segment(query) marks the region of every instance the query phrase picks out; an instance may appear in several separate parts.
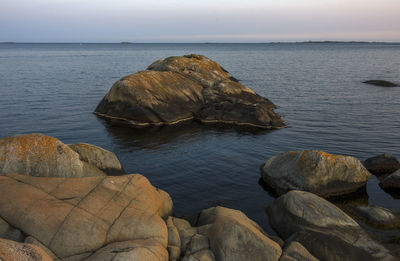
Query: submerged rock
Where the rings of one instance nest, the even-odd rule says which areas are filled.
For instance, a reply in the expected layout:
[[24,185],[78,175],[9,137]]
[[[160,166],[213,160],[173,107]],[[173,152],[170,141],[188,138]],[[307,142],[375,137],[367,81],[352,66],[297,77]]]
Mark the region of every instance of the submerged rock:
[[[166,251],[159,251],[161,256],[167,256],[167,249],[168,236],[167,227],[163,219],[172,214],[172,201],[167,193],[152,186],[146,178],[138,174],[108,177],[58,178],[33,177],[24,175],[9,174],[0,177],[0,190],[3,195],[0,199],[0,216],[11,226],[36,239],[59,258],[64,259],[77,256],[76,260],[80,260],[95,252],[99,249],[111,243],[130,241],[129,245],[133,247],[147,248],[146,242],[150,242],[148,248],[162,248]],[[149,254],[147,250],[127,251],[130,257],[135,253],[141,253],[138,257]],[[112,247],[108,247],[101,253],[102,257]],[[120,248],[119,244],[116,248]]]
[[279,114],[274,112],[275,106],[271,101],[254,93],[251,89],[241,84],[216,62],[202,55],[186,55],[182,57],[170,57],[154,62],[145,70],[122,78],[114,84],[95,110],[95,114],[109,119],[126,122],[138,127],[143,126],[169,125],[189,120],[196,120],[206,123],[228,123],[258,127],[267,129],[284,127],[285,123]]
[[400,164],[398,160],[391,154],[387,153],[383,154],[366,159],[363,164],[371,173],[380,176],[378,175],[383,175],[392,173],[399,169],[400,169]]
[[369,80],[362,83],[364,83],[378,86],[387,87],[400,87],[400,85],[387,81],[381,80]]
[[0,260],[9,261],[54,261],[51,257],[47,255],[45,251],[36,245],[20,243],[13,241],[0,238]]
[[268,213],[271,226],[288,242],[296,241],[300,243],[315,257],[321,260],[395,260],[397,259],[384,247],[375,241],[350,217],[330,202],[309,192],[299,191],[293,190],[278,198],[268,209]]
[[366,184],[371,175],[363,166],[359,160],[354,157],[330,154],[322,151],[304,150],[306,151],[295,151],[283,152],[269,159],[261,168],[262,179],[275,190],[279,196],[291,190],[299,190],[308,191],[324,197],[346,194],[355,191]]
[[[56,138],[39,134],[28,134],[26,135],[13,136],[0,139],[0,174],[7,174],[12,173],[44,177],[74,177],[97,176],[104,176],[107,174],[100,169],[105,166],[115,166],[120,165],[114,154],[89,144],[90,150],[86,150],[82,149],[83,145],[71,145],[80,153],[78,153]],[[99,163],[97,159],[104,159],[104,163]],[[114,157],[110,157],[111,153]]]
[[396,171],[385,178],[381,181],[379,185],[383,188],[385,189],[389,189],[400,194],[400,170],[398,170]]
[[366,220],[367,223],[377,227],[388,228],[399,227],[400,229],[400,217],[398,213],[394,213],[394,212],[388,209],[378,206],[357,206],[356,208],[355,206],[355,211]]

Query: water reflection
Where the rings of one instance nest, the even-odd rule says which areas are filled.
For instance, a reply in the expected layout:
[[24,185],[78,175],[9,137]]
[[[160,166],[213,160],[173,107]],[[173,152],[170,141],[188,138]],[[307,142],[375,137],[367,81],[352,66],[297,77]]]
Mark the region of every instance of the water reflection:
[[119,122],[112,121],[104,119],[98,119],[103,122],[106,129],[118,144],[127,147],[133,147],[137,148],[157,150],[163,145],[182,141],[187,142],[187,139],[193,139],[193,138],[210,134],[219,135],[264,135],[269,133],[272,131],[258,128],[219,123],[217,124],[203,124],[195,121],[182,123],[174,125],[154,127],[144,128],[136,128],[126,124]]

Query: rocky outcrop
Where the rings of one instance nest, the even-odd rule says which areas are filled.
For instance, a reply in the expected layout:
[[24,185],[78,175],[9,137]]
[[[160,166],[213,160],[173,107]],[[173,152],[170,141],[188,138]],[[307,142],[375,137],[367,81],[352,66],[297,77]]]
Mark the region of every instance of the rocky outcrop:
[[0,173],[5,174],[14,173],[34,176],[47,177],[73,177],[96,176],[105,176],[106,174],[95,165],[88,161],[82,161],[79,154],[56,138],[39,134],[29,134],[27,135],[13,136],[0,139]]
[[20,243],[13,241],[0,238],[0,260],[9,261],[54,261],[51,257],[46,254],[46,252],[39,247],[31,244],[26,244]]
[[379,86],[384,87],[400,87],[400,85],[387,81],[383,80],[367,80],[369,81],[364,81],[363,83]]
[[309,192],[299,191],[293,190],[278,198],[268,209],[268,213],[271,226],[276,230],[278,234],[288,242],[296,241],[300,243],[315,257],[322,260],[396,260],[387,249],[370,238],[368,234],[350,217],[330,202]]
[[391,154],[386,153],[366,159],[363,164],[372,174],[377,175],[381,175],[390,174],[394,172],[399,169],[400,169],[400,164],[398,160]]
[[400,228],[400,215],[386,208],[385,208],[378,206],[356,206],[355,209],[356,213],[362,217],[362,218],[365,222],[366,223],[375,227],[382,228]]
[[155,249],[162,249],[166,251],[155,252],[161,256],[150,260],[162,260],[167,254],[167,249],[168,236],[167,227],[163,219],[172,214],[172,201],[167,193],[152,186],[146,178],[138,174],[110,177],[58,178],[47,178],[13,174],[0,176],[0,190],[4,196],[0,197],[0,216],[11,226],[32,237],[41,243],[59,258],[67,260],[80,260],[94,253],[99,256],[122,255],[119,251],[129,244],[130,250],[125,250],[127,256],[132,256],[138,253],[138,257],[155,255],[151,253]]
[[216,62],[204,56],[198,55],[186,55],[182,57],[171,57],[154,62],[145,70],[122,78],[113,85],[111,89],[95,109],[95,114],[113,120],[125,122],[138,127],[176,124],[183,121],[196,120],[206,123],[228,123],[258,127],[268,129],[285,127],[284,122],[280,115],[274,112],[275,106],[271,101],[258,95],[247,87],[241,84]]
[[115,175],[126,174],[121,165],[121,164],[115,154],[109,151],[99,147],[90,144],[84,143],[68,144],[68,146],[73,150],[79,154],[80,160],[88,163],[96,167],[104,172],[109,175]]
[[396,192],[400,194],[400,170],[398,170],[396,171],[385,178],[383,179],[382,180],[379,185],[383,188],[385,189],[389,189],[393,191],[395,190]]
[[[187,222],[174,218],[174,222],[177,227],[181,237],[182,247],[184,250],[186,260],[215,260],[221,261],[226,260],[278,260],[282,252],[281,247],[266,234],[255,222],[251,220],[243,213],[239,211],[222,207],[213,207],[203,211],[191,218],[192,222],[191,225]],[[205,259],[198,259],[201,255]]]
[[269,159],[261,168],[262,179],[280,195],[292,190],[299,190],[308,191],[324,197],[340,195],[353,192],[365,185],[371,175],[363,166],[359,160],[354,157],[330,154],[322,151],[304,150],[306,151],[295,151],[283,152]]

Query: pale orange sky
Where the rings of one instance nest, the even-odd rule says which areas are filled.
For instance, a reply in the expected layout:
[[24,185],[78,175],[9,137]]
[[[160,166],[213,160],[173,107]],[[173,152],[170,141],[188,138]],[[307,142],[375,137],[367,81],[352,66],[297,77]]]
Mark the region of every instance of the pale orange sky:
[[149,0],[145,1],[131,0],[96,0],[0,0],[0,41],[35,42],[118,42],[122,41],[143,42],[259,42],[282,41],[332,40],[357,41],[400,41],[400,0],[248,0]]

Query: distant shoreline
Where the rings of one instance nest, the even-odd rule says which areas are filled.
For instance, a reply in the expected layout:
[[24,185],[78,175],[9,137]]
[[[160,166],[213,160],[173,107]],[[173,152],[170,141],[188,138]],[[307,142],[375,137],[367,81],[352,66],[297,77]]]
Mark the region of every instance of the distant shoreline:
[[278,41],[274,42],[125,42],[67,42],[16,42],[8,41],[6,42],[0,42],[0,44],[82,44],[120,44],[124,45],[145,44],[381,44],[396,45],[400,45],[400,42],[368,41],[294,41],[282,42]]

